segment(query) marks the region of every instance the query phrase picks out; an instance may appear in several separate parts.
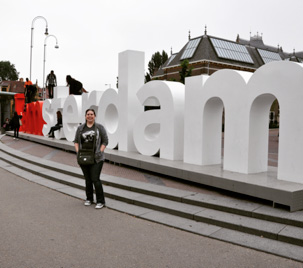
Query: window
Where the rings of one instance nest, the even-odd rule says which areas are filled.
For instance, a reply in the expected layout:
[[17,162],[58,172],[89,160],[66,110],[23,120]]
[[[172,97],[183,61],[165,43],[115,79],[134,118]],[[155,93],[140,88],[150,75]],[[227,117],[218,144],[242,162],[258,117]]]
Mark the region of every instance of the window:
[[197,39],[190,40],[187,45],[180,59],[181,60],[191,58],[194,54],[201,40],[201,38],[195,38]]
[[170,55],[172,56],[170,57],[168,62],[166,66],[168,66],[174,58],[175,58],[176,54],[172,54],[174,55]]
[[218,57],[232,60],[244,62],[253,64],[254,62],[251,57],[246,47],[243,45],[227,41],[217,39],[213,38],[210,38],[211,42],[214,47]]
[[257,49],[257,50],[261,57],[264,63],[264,64],[274,61],[278,61],[282,60],[282,59],[278,53],[265,50],[261,49]]

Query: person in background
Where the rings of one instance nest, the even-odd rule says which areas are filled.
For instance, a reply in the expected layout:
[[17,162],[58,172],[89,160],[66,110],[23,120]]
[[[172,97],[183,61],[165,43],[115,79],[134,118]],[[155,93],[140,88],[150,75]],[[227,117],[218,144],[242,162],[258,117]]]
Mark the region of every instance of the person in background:
[[69,94],[72,95],[82,95],[83,92],[87,93],[87,92],[83,87],[82,83],[76,80],[69,75],[67,75],[66,78],[67,86],[69,86]]
[[62,129],[62,115],[60,111],[57,111],[57,122],[55,126],[51,127],[51,128],[48,134],[47,135],[48,137],[53,138],[54,138],[54,131],[56,131],[60,129],[61,127]]
[[5,123],[4,121],[3,127],[5,131],[9,131],[10,127],[10,122],[9,118],[6,118]]
[[27,78],[26,77],[26,82],[24,84],[24,93],[26,100],[27,103],[30,103],[31,101],[31,94],[32,96],[31,92],[32,94],[31,90],[33,83]]
[[95,163],[91,165],[80,165],[85,178],[86,186],[86,200],[84,204],[85,206],[89,206],[93,203],[94,199],[93,194],[93,187],[95,188],[97,203],[95,207],[96,209],[100,209],[105,206],[105,201],[103,189],[100,177],[101,172],[105,158],[104,151],[108,143],[108,138],[107,133],[103,125],[96,123],[95,120],[96,115],[94,109],[86,109],[85,116],[86,122],[78,127],[76,133],[74,143],[77,154],[81,148],[86,149],[86,150],[95,148]]
[[19,136],[20,123],[22,116],[19,116],[17,112],[15,110],[13,118],[11,120],[11,126],[14,132],[14,138],[12,138],[18,140]]
[[58,85],[57,84],[56,75],[55,75],[53,70],[51,70],[50,74],[48,74],[46,79],[46,83],[48,90],[49,94],[49,98],[52,99],[53,97],[53,88]]
[[24,88],[25,88],[30,85],[34,85],[33,84],[28,78],[26,78],[26,82],[24,84]]

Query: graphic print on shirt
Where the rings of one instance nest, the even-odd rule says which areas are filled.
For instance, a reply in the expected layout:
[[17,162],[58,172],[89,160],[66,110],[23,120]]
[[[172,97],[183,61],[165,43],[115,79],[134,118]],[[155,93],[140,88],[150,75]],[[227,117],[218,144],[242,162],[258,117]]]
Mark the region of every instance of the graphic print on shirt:
[[96,134],[94,130],[89,130],[85,131],[81,134],[81,138],[82,148],[85,149],[92,149],[93,147],[93,143],[95,139]]

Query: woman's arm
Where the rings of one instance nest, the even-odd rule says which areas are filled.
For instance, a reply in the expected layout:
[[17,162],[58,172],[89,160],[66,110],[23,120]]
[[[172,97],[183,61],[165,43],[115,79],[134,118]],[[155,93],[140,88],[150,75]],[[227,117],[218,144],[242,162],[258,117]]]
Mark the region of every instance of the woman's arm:
[[80,125],[77,129],[74,140],[74,142],[73,140],[74,144],[75,148],[77,154],[79,150],[79,143],[81,142],[80,137]]
[[75,148],[76,152],[77,154],[79,149],[79,144],[78,143],[74,143]]

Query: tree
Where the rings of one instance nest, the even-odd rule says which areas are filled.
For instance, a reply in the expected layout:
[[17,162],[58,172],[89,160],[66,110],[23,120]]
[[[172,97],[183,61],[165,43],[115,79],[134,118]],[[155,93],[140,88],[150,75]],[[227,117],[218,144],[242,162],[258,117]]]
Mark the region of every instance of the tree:
[[188,60],[185,60],[181,62],[181,71],[179,72],[180,76],[180,82],[184,84],[185,84],[185,78],[191,76],[191,73],[193,68],[188,68],[189,62]]
[[151,77],[149,73],[146,73],[145,77],[145,81],[146,83],[150,81],[151,81]]
[[162,54],[159,52],[155,52],[157,53],[153,54],[151,59],[148,64],[148,73],[146,73],[145,78],[145,82],[146,82],[150,81],[152,77],[153,77],[155,72],[166,62],[168,58],[168,55],[163,49]]
[[14,81],[18,80],[19,74],[16,70],[15,67],[15,65],[10,63],[9,61],[0,61],[0,80],[4,81],[5,80],[10,81]]

